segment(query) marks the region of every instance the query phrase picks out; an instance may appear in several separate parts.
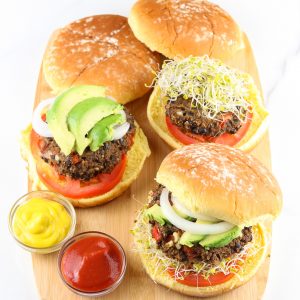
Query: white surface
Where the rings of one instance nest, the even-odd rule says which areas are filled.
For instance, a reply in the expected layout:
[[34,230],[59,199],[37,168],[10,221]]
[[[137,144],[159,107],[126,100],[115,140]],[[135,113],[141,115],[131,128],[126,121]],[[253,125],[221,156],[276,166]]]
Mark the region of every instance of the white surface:
[[[0,299],[13,299],[31,300],[38,299],[32,274],[30,255],[19,249],[9,235],[7,227],[7,218],[10,206],[16,198],[26,192],[27,174],[19,154],[18,138],[20,131],[30,119],[38,74],[42,56],[49,36],[53,30],[77,18],[95,14],[108,13],[116,13],[127,15],[133,1],[100,0],[70,1],[64,0],[56,1],[52,0],[37,1],[32,0],[20,1],[14,0],[6,1],[2,0],[0,6],[0,67],[1,101],[0,130],[1,134],[0,147],[1,174],[0,203],[0,253],[1,261],[0,284]],[[298,221],[300,216],[299,186],[300,182],[299,142],[300,82],[300,0],[275,0],[225,1],[214,1],[219,3],[230,12],[248,34],[256,56],[264,90],[272,117],[270,132],[274,172],[278,178],[284,193],[284,210],[279,219],[274,223],[273,244],[270,276],[264,299],[300,299],[297,294],[300,263],[300,238]]]

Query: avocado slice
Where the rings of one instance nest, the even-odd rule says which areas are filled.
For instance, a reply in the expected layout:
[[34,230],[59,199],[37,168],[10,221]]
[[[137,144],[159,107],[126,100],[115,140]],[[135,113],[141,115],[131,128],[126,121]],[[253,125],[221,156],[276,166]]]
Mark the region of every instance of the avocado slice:
[[145,214],[150,220],[154,220],[158,222],[160,225],[164,225],[167,221],[168,222],[167,218],[165,217],[162,211],[160,206],[157,204],[154,205],[146,210],[145,213]]
[[[194,246],[194,244],[198,243],[204,239],[207,235],[201,234],[193,234],[188,232],[184,232],[179,241],[180,244],[190,247]],[[200,224],[213,224],[213,222],[209,221],[205,221],[197,219],[195,223]]]
[[188,246],[189,247],[193,247],[194,245],[194,244],[198,243],[203,240],[206,236],[206,235],[197,234],[193,234],[188,232],[184,232],[180,238],[179,243],[179,244]]
[[211,235],[207,235],[204,239],[200,241],[200,245],[206,248],[216,248],[225,246],[231,242],[234,239],[240,236],[242,232],[241,228],[238,226],[236,226],[231,229],[230,230],[223,233]]
[[106,141],[110,141],[112,138],[113,129],[112,129],[115,125],[123,123],[125,121],[123,116],[120,114],[115,114],[104,118],[95,125],[91,130],[88,135],[88,137],[91,141],[91,143],[89,146],[92,151],[95,151],[99,149],[99,147],[103,145]]
[[85,99],[74,106],[69,113],[67,120],[68,125],[71,132],[74,135],[76,143],[75,144],[76,150],[81,156],[88,145],[92,142],[90,139],[86,137],[88,133],[96,124],[98,122],[109,115],[116,114],[121,111],[123,107],[119,104],[110,99],[102,97],[95,97],[93,98]]
[[46,115],[46,119],[50,130],[56,142],[60,147],[62,152],[66,155],[70,154],[74,146],[75,142],[75,138],[68,128],[67,123],[67,118],[68,114],[73,107],[78,103],[83,100],[87,98],[96,97],[101,97],[105,95],[105,87],[100,86],[88,85],[83,85],[70,88],[58,96],[51,107],[48,111]]

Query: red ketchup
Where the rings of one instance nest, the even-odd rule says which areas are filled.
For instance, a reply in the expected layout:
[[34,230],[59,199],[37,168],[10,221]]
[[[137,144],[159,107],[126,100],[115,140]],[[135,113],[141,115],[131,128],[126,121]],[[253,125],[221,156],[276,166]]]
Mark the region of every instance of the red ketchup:
[[75,289],[85,292],[95,292],[104,290],[112,286],[120,277],[122,272],[124,261],[121,251],[114,241],[104,236],[89,236],[80,239],[68,246],[63,254],[61,261],[61,272],[66,282]]

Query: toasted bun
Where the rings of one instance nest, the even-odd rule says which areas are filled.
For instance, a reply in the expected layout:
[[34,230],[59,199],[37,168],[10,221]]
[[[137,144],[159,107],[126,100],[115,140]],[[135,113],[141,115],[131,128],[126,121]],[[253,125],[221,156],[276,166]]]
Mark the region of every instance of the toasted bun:
[[[158,86],[156,86],[153,91],[150,97],[148,104],[147,111],[147,115],[150,123],[153,128],[164,141],[168,143],[171,147],[175,148],[179,148],[185,145],[176,139],[169,131],[166,124],[166,115],[165,110],[166,100],[162,100],[160,96],[160,90]],[[254,107],[253,111],[253,115],[250,127],[245,135],[234,147],[242,150],[247,152],[253,149],[259,142],[262,138],[266,132],[268,127],[268,113],[264,108],[261,101],[261,97],[253,97],[251,105]]]
[[267,233],[264,227],[260,225],[256,225],[256,231],[259,237],[257,237],[256,246],[260,250],[253,256],[249,259],[246,258],[242,269],[235,276],[225,283],[208,287],[192,287],[180,283],[170,276],[166,270],[166,266],[159,264],[158,259],[154,256],[143,251],[142,241],[146,242],[148,240],[142,240],[139,236],[135,237],[135,243],[139,251],[143,266],[150,277],[157,283],[177,292],[191,296],[204,297],[210,297],[224,293],[240,286],[244,284],[252,278],[258,270],[261,265],[264,261],[268,252],[268,248],[266,245],[266,239],[265,237]]
[[176,1],[168,0],[139,0],[134,5],[131,10],[128,21],[136,37],[145,44],[153,51],[157,51],[161,53],[165,56],[172,59],[178,59],[192,55],[195,56],[201,56],[207,54],[211,57],[220,59],[225,62],[231,58],[238,50],[244,47],[243,39],[243,35],[239,27],[231,17],[231,16],[218,6],[206,1],[194,1],[180,0]]
[[259,220],[269,216],[274,218],[280,213],[282,206],[282,195],[280,189],[276,180],[269,170],[265,167],[256,159],[240,150],[217,144],[213,144],[204,143],[186,146],[172,152],[164,159],[158,171],[156,178],[157,182],[167,187],[189,210],[218,218],[237,225],[247,225],[256,224]]
[[55,94],[56,94],[74,85],[88,84],[95,85],[102,85],[108,88],[107,94],[113,97],[123,104],[138,98],[144,95],[149,90],[146,85],[150,85],[154,77],[154,71],[159,70],[160,55],[153,53],[134,37],[125,17],[116,15],[98,15],[78,20],[57,31],[52,38],[45,53],[43,61],[43,71],[45,79]]
[[[113,189],[106,193],[95,197],[89,198],[78,199],[66,198],[76,207],[90,207],[102,204],[112,200],[124,192],[138,176],[142,168],[146,158],[150,156],[150,150],[148,144],[147,139],[142,130],[135,122],[136,128],[134,143],[127,154],[127,165],[122,179]],[[46,190],[48,189],[40,180],[36,170],[36,164],[31,152],[30,145],[30,138],[31,126],[28,126],[28,128],[22,132],[21,145],[21,153],[23,158],[28,164],[28,174],[32,184],[31,187],[32,190]]]

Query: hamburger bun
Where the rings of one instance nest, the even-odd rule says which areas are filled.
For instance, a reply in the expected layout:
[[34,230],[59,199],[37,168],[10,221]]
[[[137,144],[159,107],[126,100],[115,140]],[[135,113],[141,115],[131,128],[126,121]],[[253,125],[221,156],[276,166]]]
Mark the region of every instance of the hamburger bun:
[[[162,139],[174,149],[180,148],[185,145],[175,138],[169,131],[167,127],[166,120],[166,112],[165,107],[166,103],[166,99],[162,99],[161,94],[160,88],[156,86],[153,91],[150,97],[147,108],[147,116],[150,123],[153,128]],[[268,128],[268,112],[264,109],[261,97],[259,96],[258,91],[254,91],[253,96],[254,96],[251,100],[251,105],[256,109],[253,109],[253,114],[251,123],[250,127],[245,135],[234,147],[242,150],[248,152],[255,148],[256,145],[260,142]]]
[[[157,283],[177,292],[191,296],[204,297],[210,297],[218,295],[243,285],[253,277],[263,263],[269,251],[269,234],[264,225],[269,217],[274,218],[279,214],[282,206],[282,197],[280,189],[275,179],[268,169],[263,166],[258,160],[240,150],[217,144],[193,144],[171,152],[162,162],[156,177],[156,181],[167,188],[187,210],[223,220],[240,226],[240,228],[251,226],[252,238],[241,251],[221,260],[216,264],[207,262],[201,266],[201,270],[196,266],[186,266],[176,257],[170,257],[171,253],[166,254],[157,244],[152,234],[152,225],[149,221],[149,217],[145,212],[148,207],[143,208],[137,217],[133,230],[135,247],[141,258],[143,266],[150,277]],[[220,272],[235,273],[233,277],[222,283],[209,286],[190,286],[180,282],[181,276],[180,272],[191,272],[191,270],[198,270],[199,274],[208,276]],[[150,193],[149,202],[153,204],[153,199]],[[173,274],[168,272],[169,269],[176,270]]]
[[114,15],[97,15],[75,21],[63,28],[56,31],[51,40],[44,55],[43,62],[43,74],[48,84],[56,95],[69,87],[76,85],[101,85],[107,87],[107,94],[113,97],[120,103],[124,104],[142,96],[150,89],[145,86],[150,85],[154,77],[154,71],[158,71],[161,59],[160,55],[153,53],[143,44],[135,38],[127,22],[127,18],[122,16]]
[[171,59],[180,59],[189,56],[201,56],[206,54],[211,57],[220,59],[225,62],[230,61],[232,56],[238,51],[244,47],[243,34],[239,27],[228,13],[223,10],[219,6],[206,1],[196,1],[180,0],[176,1],[168,0],[139,0],[134,5],[131,10],[128,20],[135,36],[153,51],[156,51]]
[[251,257],[245,259],[242,267],[236,275],[224,283],[207,287],[196,287],[185,285],[177,281],[172,277],[169,274],[166,270],[166,265],[157,257],[162,257],[151,254],[151,251],[147,251],[147,247],[146,243],[148,242],[141,233],[134,235],[134,241],[137,252],[139,252],[144,269],[153,281],[179,293],[191,296],[200,297],[210,297],[225,293],[246,283],[256,274],[262,264],[265,260],[268,253],[268,243],[267,239],[268,233],[263,225],[258,224],[253,227],[253,231],[255,234],[255,242],[253,254]]
[[238,225],[252,225],[267,217],[276,218],[280,212],[282,207],[282,196],[281,191],[276,180],[269,170],[251,155],[247,155],[243,151],[222,145],[216,144],[203,143],[186,146],[172,152],[164,159],[157,173],[156,180],[158,183],[163,185],[176,196],[179,200],[188,210],[217,218]]
[[[151,152],[148,145],[147,139],[142,130],[136,122],[136,131],[133,145],[127,153],[127,159],[125,171],[121,180],[113,189],[101,195],[95,197],[79,199],[75,199],[64,197],[67,199],[76,207],[90,207],[103,204],[114,199],[123,193],[135,180],[138,176],[147,157],[149,157]],[[31,190],[46,190],[48,189],[40,180],[36,170],[36,163],[31,151],[30,144],[30,138],[31,126],[28,126],[28,128],[22,132],[21,143],[21,154],[23,158],[28,164],[28,172],[31,183]]]

